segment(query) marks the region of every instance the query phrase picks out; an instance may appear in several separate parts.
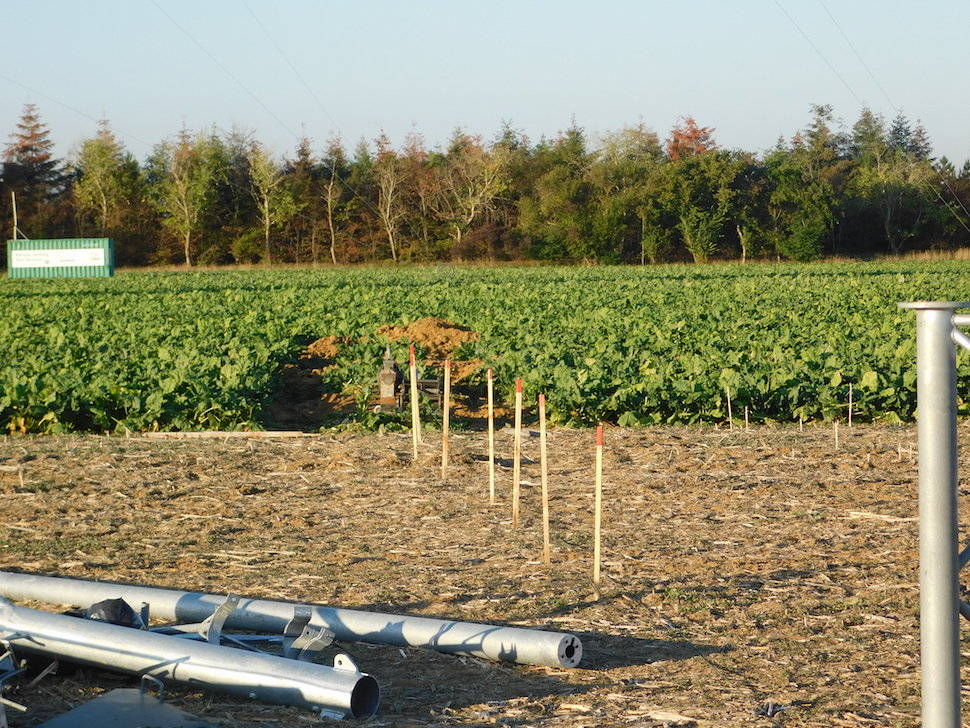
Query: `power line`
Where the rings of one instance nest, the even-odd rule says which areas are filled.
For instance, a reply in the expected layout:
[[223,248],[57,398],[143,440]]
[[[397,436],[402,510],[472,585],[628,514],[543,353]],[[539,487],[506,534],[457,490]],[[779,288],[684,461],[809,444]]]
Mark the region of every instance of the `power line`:
[[[835,67],[809,37],[797,22],[785,9],[778,0],[774,0],[775,4],[779,9],[789,20],[802,36],[859,103],[864,107],[865,104]],[[822,0],[818,1],[826,12],[869,75],[886,98],[891,108],[899,115],[899,110],[892,101],[884,89],[826,6]],[[930,166],[937,175],[942,183],[969,218],[970,211],[953,189],[943,174],[931,163]],[[964,229],[970,234],[970,227],[964,219],[948,204],[944,203],[945,207],[951,212]],[[942,196],[936,191],[937,196],[942,200]]]
[[898,115],[899,112],[886,90],[878,80],[870,68],[835,18],[823,0],[817,0],[830,19],[839,31],[845,41],[868,74],[870,78],[886,99],[889,104]]
[[267,38],[287,64],[321,111],[330,121],[333,125],[334,129],[339,132],[339,126],[326,108],[280,45],[276,41],[256,14],[246,0],[241,0],[244,6]]
[[253,92],[228,68],[224,65],[201,43],[184,27],[180,24],[155,0],[151,0],[152,4],[174,25],[184,34],[214,63],[245,92],[271,117],[285,130],[293,137],[299,139],[298,135],[268,106]]
[[805,32],[797,22],[785,9],[781,4],[779,0],[774,0],[775,4],[778,8],[789,20],[796,29],[825,63],[833,73],[846,88],[853,97],[858,101],[861,106],[865,104],[845,79]]
[[[37,90],[3,74],[0,74],[0,78],[31,93],[44,98],[78,115],[99,124],[103,119],[98,119],[83,111],[49,95]],[[112,130],[119,135],[128,139],[135,141],[149,149],[153,146],[145,141],[133,135],[115,128]]]
[[[287,64],[321,111],[330,121],[339,138],[341,134],[338,124],[327,110],[319,98],[290,59],[281,46],[274,38],[249,5],[246,0],[241,1],[263,33]],[[350,182],[339,178],[333,165],[328,163],[324,158],[320,161],[329,169],[332,178],[348,189],[352,195],[360,199],[366,207],[380,218],[381,214],[371,203],[367,198],[358,192]]]
[[[901,113],[900,109],[895,105],[883,86],[879,81],[831,12],[822,0],[817,0],[827,14],[870,77],[885,97],[889,105],[897,115]],[[931,165],[940,180],[966,215],[970,218],[970,211],[961,199],[952,188],[945,176],[935,166]],[[966,223],[949,204],[945,205],[969,233],[970,229]],[[942,197],[938,191],[934,190],[942,201]]]

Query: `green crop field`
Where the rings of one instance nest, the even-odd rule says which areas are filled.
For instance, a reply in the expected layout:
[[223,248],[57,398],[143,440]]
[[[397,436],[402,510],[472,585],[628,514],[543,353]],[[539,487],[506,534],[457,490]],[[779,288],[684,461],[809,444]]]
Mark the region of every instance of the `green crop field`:
[[[736,418],[748,406],[753,422],[831,419],[847,415],[848,385],[853,384],[856,418],[895,421],[913,418],[915,404],[914,315],[895,308],[904,299],[970,299],[970,263],[893,262],[796,265],[744,265],[633,267],[426,268],[127,273],[108,280],[0,280],[0,431],[28,432],[259,428],[281,368],[315,337],[346,337],[323,383],[328,390],[358,397],[361,416],[387,341],[375,333],[380,325],[405,323],[433,315],[470,327],[481,339],[462,346],[457,358],[477,359],[494,368],[500,389],[507,395],[516,376],[524,377],[527,399],[544,390],[554,422],[586,425],[600,420],[622,424],[723,422],[727,417],[725,392],[730,391]],[[960,357],[962,411],[970,393],[970,362]],[[398,362],[406,362],[407,341],[391,345]]]

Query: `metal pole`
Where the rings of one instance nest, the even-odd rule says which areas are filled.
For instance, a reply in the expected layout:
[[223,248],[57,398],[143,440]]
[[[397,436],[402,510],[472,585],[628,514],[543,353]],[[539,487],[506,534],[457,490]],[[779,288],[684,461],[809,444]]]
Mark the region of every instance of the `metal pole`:
[[917,382],[919,490],[921,670],[922,676],[922,728],[960,728],[959,584],[958,580],[956,387],[955,347],[952,338],[954,310],[969,304],[950,302],[916,302],[899,305],[917,312]]
[[95,621],[20,607],[0,598],[0,639],[10,644],[18,654],[36,654],[183,683],[278,704],[293,705],[319,711],[330,717],[369,717],[377,711],[379,700],[379,688],[375,679],[353,667],[330,667],[268,654],[257,653]]
[[[241,598],[225,622],[227,628],[264,633],[281,633],[292,619],[298,606],[308,606],[312,612],[310,624],[315,627],[327,627],[338,640],[423,648],[440,652],[527,664],[561,667],[576,667],[582,658],[582,643],[576,636],[566,633],[346,609],[279,601]],[[121,598],[130,604],[148,603],[152,616],[182,622],[199,622],[210,616],[227,598],[223,595],[209,594],[143,586],[0,571],[0,595],[14,600],[33,600],[63,605],[88,606],[104,599]]]

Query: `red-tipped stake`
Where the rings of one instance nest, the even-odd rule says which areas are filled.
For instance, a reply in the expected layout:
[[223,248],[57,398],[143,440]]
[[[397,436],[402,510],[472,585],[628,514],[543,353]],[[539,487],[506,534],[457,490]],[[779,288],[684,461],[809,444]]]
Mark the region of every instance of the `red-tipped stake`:
[[551,561],[550,530],[549,523],[548,478],[545,409],[545,394],[539,394],[538,399],[540,438],[540,459],[541,481],[542,512],[543,530],[543,561],[548,565]]
[[495,503],[495,449],[494,426],[494,402],[493,379],[493,371],[490,367],[487,371],[487,398],[488,420],[488,459],[489,481],[489,497],[491,505]]
[[443,403],[442,420],[442,451],[441,474],[442,479],[446,478],[449,461],[449,432],[451,381],[451,366],[450,361],[446,359],[444,363]]
[[522,392],[523,386],[521,378],[517,378],[515,384],[514,444],[513,453],[512,527],[519,527],[519,511],[521,471],[521,445],[522,423]]
[[413,454],[413,459],[417,461],[418,455],[418,447],[421,440],[420,431],[420,421],[418,397],[417,374],[414,345],[412,343],[409,348],[409,374],[410,382],[411,422]]
[[596,432],[595,481],[594,508],[594,549],[593,570],[594,598],[599,599],[600,573],[601,547],[602,486],[603,452],[604,438],[603,425],[598,425]]

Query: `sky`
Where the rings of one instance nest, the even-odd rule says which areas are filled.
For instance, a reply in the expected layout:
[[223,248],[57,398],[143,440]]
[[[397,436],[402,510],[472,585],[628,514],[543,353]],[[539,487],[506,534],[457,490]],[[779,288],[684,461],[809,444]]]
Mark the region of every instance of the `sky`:
[[384,131],[397,143],[416,130],[432,148],[445,143],[456,126],[489,139],[508,121],[532,140],[555,135],[575,121],[593,138],[639,122],[665,137],[682,116],[715,128],[715,138],[723,147],[762,151],[807,125],[811,104],[832,104],[838,118],[850,127],[864,105],[892,120],[898,111],[923,122],[939,154],[959,164],[970,156],[970,43],[970,3],[963,0],[904,2],[893,0],[595,0],[392,0],[0,0],[5,50],[0,65],[0,139],[5,142],[26,102],[36,103],[62,155],[69,155],[105,116],[138,159],[183,127],[250,130],[278,154],[290,154],[304,132],[320,150],[330,135],[339,134],[349,148]]

